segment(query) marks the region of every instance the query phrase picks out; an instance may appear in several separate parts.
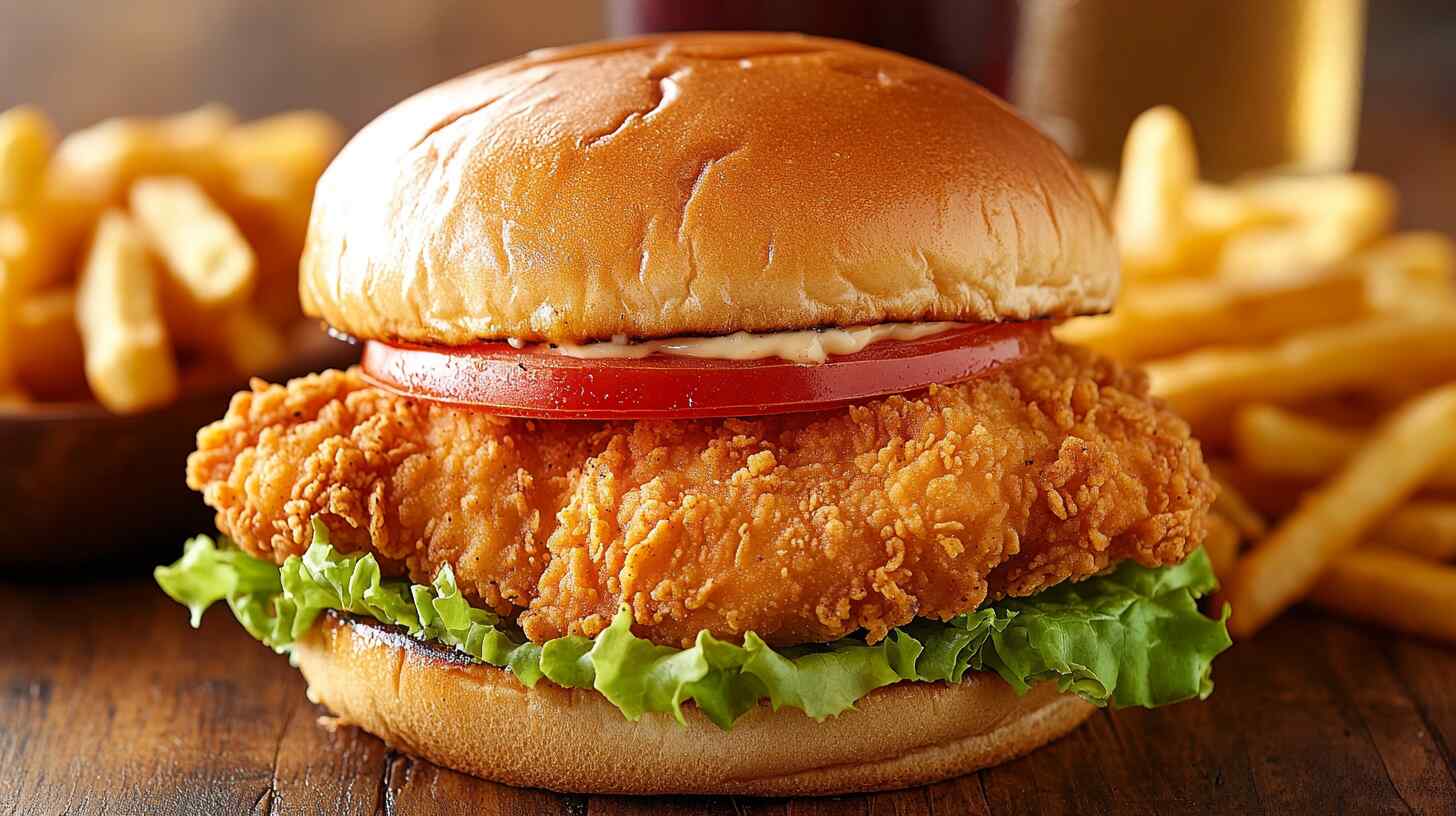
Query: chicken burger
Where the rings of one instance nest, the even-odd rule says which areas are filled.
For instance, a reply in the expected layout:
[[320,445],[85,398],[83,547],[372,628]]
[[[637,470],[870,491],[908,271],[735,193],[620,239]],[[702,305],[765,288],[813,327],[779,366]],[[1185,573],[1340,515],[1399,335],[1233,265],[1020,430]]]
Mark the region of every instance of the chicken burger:
[[362,365],[237,394],[224,418],[200,431],[186,477],[216,511],[220,538],[197,537],[156,579],[195,615],[223,600],[250,634],[295,660],[316,699],[338,719],[440,764],[508,783],[578,792],[823,794],[921,784],[1007,760],[1065,734],[1099,706],[1158,706],[1209,694],[1211,659],[1229,644],[1224,625],[1195,607],[1215,583],[1200,546],[1214,487],[1189,428],[1149,395],[1143,375],[1051,338],[1057,319],[1108,310],[1116,293],[1119,264],[1107,221],[1076,166],[1007,106],[959,76],[893,53],[833,40],[781,34],[694,34],[639,38],[537,52],[433,87],[389,110],[355,136],[319,182],[301,273],[305,308],[363,345]]

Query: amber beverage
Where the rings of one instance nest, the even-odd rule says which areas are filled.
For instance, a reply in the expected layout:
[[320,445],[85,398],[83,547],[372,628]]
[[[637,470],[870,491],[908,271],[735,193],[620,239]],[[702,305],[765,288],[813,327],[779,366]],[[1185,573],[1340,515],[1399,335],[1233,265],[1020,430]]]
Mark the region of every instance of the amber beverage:
[[1092,164],[1115,168],[1128,126],[1139,113],[1158,104],[1173,104],[1192,120],[1205,174],[1218,179],[1271,168],[1313,172],[1347,169],[1353,161],[1359,106],[1365,12],[1362,0],[1024,0],[1011,99],[1077,157]]

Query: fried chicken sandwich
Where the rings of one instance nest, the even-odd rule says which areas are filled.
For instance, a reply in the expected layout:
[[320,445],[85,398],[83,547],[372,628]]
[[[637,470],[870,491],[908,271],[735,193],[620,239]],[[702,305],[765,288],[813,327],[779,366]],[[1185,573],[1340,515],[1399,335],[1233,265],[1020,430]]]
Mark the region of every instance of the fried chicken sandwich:
[[1118,259],[1105,217],[1075,165],[1008,107],[961,77],[893,53],[831,40],[776,33],[655,36],[537,52],[430,88],[383,114],[354,138],[319,182],[301,273],[305,308],[363,345],[362,365],[237,394],[225,418],[201,430],[186,478],[216,512],[221,538],[197,537],[157,581],[196,616],[221,599],[255,638],[293,657],[319,704],[397,747],[485,778],[564,791],[820,794],[921,784],[1003,761],[1067,733],[1099,706],[1156,706],[1209,694],[1211,659],[1229,644],[1224,625],[1194,605],[1214,584],[1200,545],[1214,487],[1188,426],[1149,396],[1144,376],[1050,337],[1058,318],[1107,311],[1117,290]]

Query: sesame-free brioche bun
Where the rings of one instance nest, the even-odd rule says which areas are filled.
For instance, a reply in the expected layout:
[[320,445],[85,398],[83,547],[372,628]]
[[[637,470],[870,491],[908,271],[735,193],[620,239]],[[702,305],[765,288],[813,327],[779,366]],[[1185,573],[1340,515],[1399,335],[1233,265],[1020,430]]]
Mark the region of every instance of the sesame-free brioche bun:
[[688,704],[685,725],[666,715],[648,714],[634,724],[597,692],[559,688],[544,680],[529,690],[505,670],[471,662],[447,648],[417,640],[393,628],[329,612],[297,643],[294,651],[313,700],[333,711],[341,724],[357,725],[393,746],[451,768],[507,784],[571,792],[657,794],[819,795],[909,787],[966,773],[1020,756],[1072,730],[1093,712],[1093,706],[1046,683],[1020,697],[994,673],[970,674],[961,684],[903,683],[876,690],[843,715],[817,723],[794,708],[774,712],[765,704],[738,720],[730,732],[720,730]]
[[301,272],[301,295],[306,311],[357,337],[451,345],[510,337],[540,341],[582,341],[622,334],[645,338],[905,321],[991,321],[1096,313],[1111,307],[1119,266],[1106,220],[1080,172],[1056,146],[1000,101],[960,76],[894,53],[841,41],[788,34],[665,34],[534,52],[427,89],[383,114],[351,140],[319,182]]

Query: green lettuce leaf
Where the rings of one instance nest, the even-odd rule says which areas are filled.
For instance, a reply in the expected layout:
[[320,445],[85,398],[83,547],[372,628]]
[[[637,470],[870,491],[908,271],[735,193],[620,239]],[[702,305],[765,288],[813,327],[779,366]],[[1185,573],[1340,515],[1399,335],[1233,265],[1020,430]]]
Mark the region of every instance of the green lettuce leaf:
[[1062,584],[1027,598],[1007,599],[945,621],[918,619],[873,644],[855,636],[830,643],[775,649],[750,632],[741,645],[717,639],[704,630],[687,650],[654,644],[631,633],[631,612],[624,607],[596,638],[569,636],[537,644],[525,640],[497,615],[469,605],[446,565],[428,586],[384,577],[374,556],[338,553],[329,543],[328,530],[316,521],[312,546],[278,566],[252,557],[227,543],[200,536],[187,541],[181,560],[155,570],[156,581],[168,595],[189,608],[194,627],[207,607],[223,599],[250,635],[283,653],[327,610],[338,610],[404,628],[410,635],[450,646],[480,662],[510,670],[528,687],[544,679],[566,688],[595,689],[633,721],[652,711],[683,719],[683,704],[690,701],[722,729],[765,700],[775,709],[794,707],[819,720],[842,713],[874,689],[899,682],[960,682],[969,671],[994,671],[1020,692],[1046,680],[1097,705],[1152,707],[1209,695],[1212,659],[1231,644],[1225,626],[1227,608],[1217,621],[1198,613],[1195,600],[1216,587],[1211,568],[1201,549],[1180,566],[1149,569],[1128,561],[1108,573],[1077,583]]

